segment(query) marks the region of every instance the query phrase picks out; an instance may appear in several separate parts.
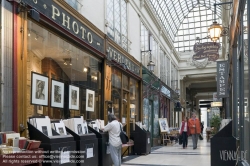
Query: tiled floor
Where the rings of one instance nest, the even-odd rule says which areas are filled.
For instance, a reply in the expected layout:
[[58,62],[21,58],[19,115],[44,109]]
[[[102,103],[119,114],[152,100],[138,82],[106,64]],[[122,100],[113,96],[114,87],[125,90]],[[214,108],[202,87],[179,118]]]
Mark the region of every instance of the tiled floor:
[[122,166],[210,166],[210,142],[207,142],[206,139],[200,141],[199,139],[198,144],[198,148],[194,150],[193,150],[191,137],[189,137],[187,149],[183,149],[181,145],[177,144],[170,146],[164,146],[156,147],[152,148],[151,154],[138,156],[136,155],[125,157],[123,160]]

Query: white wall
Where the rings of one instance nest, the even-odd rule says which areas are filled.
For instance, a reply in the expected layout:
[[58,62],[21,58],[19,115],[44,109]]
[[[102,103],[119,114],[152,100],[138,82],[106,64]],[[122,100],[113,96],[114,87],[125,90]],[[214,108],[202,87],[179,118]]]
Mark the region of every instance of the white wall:
[[106,8],[106,0],[79,0],[79,1],[83,6],[79,9],[81,10],[80,13],[92,23],[102,31],[104,32],[105,30],[105,18],[106,12],[105,14]]
[[207,126],[207,108],[200,108],[201,110],[201,117],[200,121],[205,123],[203,123],[204,126],[203,133],[205,133]]
[[130,46],[131,50],[130,53],[134,58],[140,62],[141,62],[141,55],[140,51],[141,51],[140,47],[140,42],[137,41],[140,41],[140,20],[139,16],[132,6],[134,4],[128,3],[128,32],[129,40],[133,43]]

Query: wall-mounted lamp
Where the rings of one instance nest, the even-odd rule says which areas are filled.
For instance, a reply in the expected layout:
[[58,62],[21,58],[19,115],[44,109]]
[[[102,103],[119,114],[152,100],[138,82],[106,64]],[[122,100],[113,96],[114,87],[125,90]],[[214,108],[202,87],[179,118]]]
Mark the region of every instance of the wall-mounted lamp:
[[230,4],[233,2],[223,2],[225,3],[220,3],[216,4],[215,2],[214,7],[214,19],[213,23],[208,30],[210,37],[213,42],[215,42],[222,36],[227,36],[228,34],[229,28],[227,27],[223,27],[219,24],[217,23],[216,18],[216,6],[219,5]]
[[30,30],[28,30],[28,35],[30,38]]
[[144,52],[149,53],[149,61],[147,65],[148,70],[152,72],[154,72],[155,63],[152,61],[152,57],[151,50],[146,50],[148,51],[141,51],[142,54]]
[[38,40],[39,36],[36,34],[35,40]]

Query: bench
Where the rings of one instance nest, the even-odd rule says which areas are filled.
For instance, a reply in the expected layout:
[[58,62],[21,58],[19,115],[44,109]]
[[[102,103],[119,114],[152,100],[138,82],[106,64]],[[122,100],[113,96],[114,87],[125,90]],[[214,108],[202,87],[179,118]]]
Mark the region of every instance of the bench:
[[126,144],[122,144],[122,148],[126,148],[126,149],[121,156],[122,159],[124,155],[128,150],[128,154],[129,152],[129,147],[135,146],[134,145],[134,143],[133,142],[129,142]]

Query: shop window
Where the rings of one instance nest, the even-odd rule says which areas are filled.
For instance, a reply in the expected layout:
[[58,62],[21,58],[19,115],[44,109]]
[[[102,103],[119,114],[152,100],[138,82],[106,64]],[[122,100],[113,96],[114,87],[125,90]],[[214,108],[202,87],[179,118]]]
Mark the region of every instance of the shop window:
[[[101,102],[102,95],[101,92],[102,83],[101,78],[101,61],[97,59],[90,53],[75,46],[68,41],[60,37],[41,26],[31,21],[28,21],[27,52],[27,104],[28,116],[39,114],[47,115],[51,118],[58,119],[83,115],[85,119],[95,119],[100,118]],[[30,104],[30,97],[32,89],[31,84],[31,71],[48,77],[48,105],[38,106]],[[63,83],[64,88],[59,90],[64,92],[62,104],[62,106],[52,106],[52,103],[55,98],[52,97],[55,92],[52,87],[52,80]],[[87,90],[91,91],[93,95],[92,102],[93,100],[92,110],[88,111],[86,104],[88,97]],[[69,89],[71,85],[76,89]],[[74,98],[77,102],[72,102]],[[70,106],[74,104],[74,108]]]
[[128,41],[127,19],[127,5],[125,1],[126,0],[107,0],[107,14],[108,30],[107,35],[118,44],[125,50],[128,51],[128,45],[129,39]]
[[117,116],[115,117],[120,118],[121,112],[121,108],[120,104],[122,99],[121,94],[121,79],[122,75],[120,71],[114,68],[112,68],[112,79],[111,77],[112,82],[111,97],[113,104],[113,113]]
[[129,86],[128,81],[128,77],[125,75],[123,75],[123,88],[127,90],[130,88],[128,88]]
[[131,78],[130,79],[130,117],[131,119],[135,119],[136,122],[140,121],[140,117],[139,112],[140,108],[139,97],[139,85],[137,81]]

